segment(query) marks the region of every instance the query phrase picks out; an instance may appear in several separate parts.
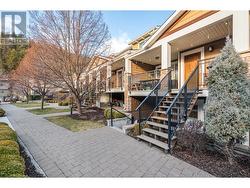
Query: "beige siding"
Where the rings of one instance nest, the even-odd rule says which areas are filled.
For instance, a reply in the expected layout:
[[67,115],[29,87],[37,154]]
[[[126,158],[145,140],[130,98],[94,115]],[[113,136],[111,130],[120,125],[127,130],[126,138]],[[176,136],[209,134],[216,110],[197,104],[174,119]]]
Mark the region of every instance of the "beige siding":
[[190,25],[213,14],[219,11],[207,11],[199,10],[195,10],[193,11],[185,11],[183,15],[174,23],[161,35],[159,39],[161,39],[173,33]]

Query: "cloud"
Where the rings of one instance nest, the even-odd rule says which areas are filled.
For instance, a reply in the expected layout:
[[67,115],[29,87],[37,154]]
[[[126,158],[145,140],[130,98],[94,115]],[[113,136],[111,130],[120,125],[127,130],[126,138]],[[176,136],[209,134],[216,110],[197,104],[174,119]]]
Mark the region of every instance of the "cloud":
[[121,33],[119,36],[115,37],[112,37],[111,42],[111,53],[117,53],[126,48],[127,46],[128,48],[128,43],[131,41],[126,32]]

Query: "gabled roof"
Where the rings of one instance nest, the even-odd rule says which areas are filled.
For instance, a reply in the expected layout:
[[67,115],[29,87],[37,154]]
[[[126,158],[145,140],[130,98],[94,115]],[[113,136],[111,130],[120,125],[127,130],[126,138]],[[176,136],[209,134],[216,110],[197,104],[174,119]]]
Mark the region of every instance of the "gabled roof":
[[153,28],[139,36],[135,39],[130,42],[129,41],[129,45],[132,45],[137,43],[146,39],[150,36],[152,36],[152,34],[153,34],[158,30],[160,26],[157,26]]
[[143,46],[142,49],[146,49],[153,45],[159,38],[164,32],[165,31],[182,15],[185,11],[186,10],[183,10],[179,11],[175,11],[161,26],[149,39]]

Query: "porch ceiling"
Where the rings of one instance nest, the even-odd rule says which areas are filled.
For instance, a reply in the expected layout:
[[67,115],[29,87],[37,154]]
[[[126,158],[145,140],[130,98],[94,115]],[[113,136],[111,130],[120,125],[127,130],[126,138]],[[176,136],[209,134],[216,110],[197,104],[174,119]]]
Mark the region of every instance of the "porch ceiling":
[[150,50],[138,55],[138,56],[133,57],[132,60],[133,60],[149,64],[153,65],[157,65],[161,63],[161,49],[162,48],[158,47],[156,48],[155,48],[151,50]]
[[170,42],[172,49],[171,47],[172,56],[176,55],[177,52],[185,51],[186,50],[203,45],[207,43],[212,42],[225,37],[232,34],[232,17],[225,19],[211,25],[207,26],[187,35],[181,37],[177,39]]
[[119,59],[118,61],[116,61],[111,64],[112,70],[115,70],[123,68],[125,66],[125,62],[124,58]]

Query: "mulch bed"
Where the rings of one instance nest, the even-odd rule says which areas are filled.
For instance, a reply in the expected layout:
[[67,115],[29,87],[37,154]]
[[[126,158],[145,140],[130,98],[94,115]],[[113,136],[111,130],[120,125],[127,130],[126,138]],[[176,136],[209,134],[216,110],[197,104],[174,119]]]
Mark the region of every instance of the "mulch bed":
[[25,175],[29,177],[44,177],[44,176],[36,171],[35,167],[31,161],[30,157],[28,156],[23,147],[19,144],[20,149],[20,153],[23,158],[24,158],[25,162],[26,169],[25,170]]
[[222,154],[219,153],[214,151],[206,151],[197,153],[194,155],[191,150],[180,148],[182,147],[175,147],[173,150],[173,154],[174,156],[183,160],[186,162],[191,164],[215,176],[220,177],[250,177],[250,159],[244,158],[236,159],[237,162],[233,165],[231,166],[229,163]]
[[103,109],[96,107],[87,107],[83,109],[82,110],[82,114],[80,115],[78,114],[74,114],[70,116],[75,119],[90,120],[102,120],[106,119],[104,117],[104,109]]

